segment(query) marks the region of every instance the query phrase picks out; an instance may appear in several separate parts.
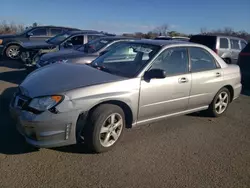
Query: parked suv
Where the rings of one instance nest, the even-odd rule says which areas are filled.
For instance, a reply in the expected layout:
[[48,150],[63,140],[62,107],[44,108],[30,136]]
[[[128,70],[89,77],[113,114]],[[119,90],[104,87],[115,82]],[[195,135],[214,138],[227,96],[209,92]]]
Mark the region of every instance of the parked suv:
[[246,47],[241,51],[239,55],[238,62],[237,64],[239,65],[241,70],[242,82],[244,87],[248,87],[249,89],[250,85],[250,55],[250,43],[248,43]]
[[67,31],[78,30],[80,29],[78,29],[65,27],[51,26],[40,26],[36,27],[30,28],[20,33],[12,35],[0,35],[0,55],[5,56],[12,59],[18,59],[20,56],[20,45],[22,42],[29,41],[45,40],[56,35]]
[[217,53],[220,57],[224,59],[224,61],[228,64],[234,64],[237,62],[238,56],[240,52],[247,44],[247,42],[243,39],[238,38],[234,37],[227,36],[211,35],[195,35],[190,38],[190,42],[192,42],[202,44],[210,48]]

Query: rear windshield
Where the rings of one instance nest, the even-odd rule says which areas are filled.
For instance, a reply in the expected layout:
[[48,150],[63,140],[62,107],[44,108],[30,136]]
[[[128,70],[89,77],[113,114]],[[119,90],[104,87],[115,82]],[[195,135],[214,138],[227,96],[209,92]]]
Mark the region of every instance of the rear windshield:
[[204,45],[212,49],[213,49],[217,46],[215,46],[216,42],[216,37],[214,36],[208,36],[196,35],[198,36],[193,36],[190,38],[190,42],[192,42]]
[[243,48],[242,52],[250,52],[250,43],[248,43],[244,49]]

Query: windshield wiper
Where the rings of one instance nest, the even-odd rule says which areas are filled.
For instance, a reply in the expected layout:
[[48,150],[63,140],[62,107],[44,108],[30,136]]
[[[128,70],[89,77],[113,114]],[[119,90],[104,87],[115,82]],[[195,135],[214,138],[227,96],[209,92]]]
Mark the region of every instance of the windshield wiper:
[[98,65],[94,65],[90,63],[91,64],[86,64],[92,67],[105,72],[112,73],[112,71],[109,71],[111,70],[103,66]]

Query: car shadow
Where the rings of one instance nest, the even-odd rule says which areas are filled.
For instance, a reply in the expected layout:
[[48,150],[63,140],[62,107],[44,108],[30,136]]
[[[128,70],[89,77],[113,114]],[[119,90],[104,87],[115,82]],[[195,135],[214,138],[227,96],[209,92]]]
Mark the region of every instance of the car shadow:
[[20,69],[24,68],[24,66],[22,62],[18,60],[10,60],[5,58],[1,58],[0,61],[0,67],[4,67],[14,69]]
[[243,88],[242,92],[240,93],[243,95],[250,96],[250,89],[248,88]]
[[61,152],[70,153],[88,154],[97,154],[91,150],[83,143],[80,143],[78,144],[66,146],[55,148],[50,148],[50,149]]
[[4,72],[0,73],[0,80],[3,81],[10,82],[8,83],[20,84],[28,74],[26,70],[14,70],[16,71],[12,71]]
[[27,153],[38,151],[38,149],[31,146],[26,143],[24,139],[17,131],[15,125],[15,123],[11,117],[9,111],[9,105],[14,92],[16,91],[17,87],[12,87],[5,90],[4,90],[0,96],[0,122],[1,120],[0,127],[0,153],[5,154],[11,155]]

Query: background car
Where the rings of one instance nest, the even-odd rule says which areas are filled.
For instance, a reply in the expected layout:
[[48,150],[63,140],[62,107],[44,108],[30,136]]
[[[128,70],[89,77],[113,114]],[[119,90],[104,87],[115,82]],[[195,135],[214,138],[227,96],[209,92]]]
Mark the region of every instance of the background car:
[[56,26],[39,26],[37,27],[30,28],[20,33],[12,35],[0,35],[0,55],[5,56],[12,59],[18,59],[20,55],[20,46],[22,42],[29,41],[43,41],[54,36],[67,31],[78,30],[80,29],[64,27]]
[[101,54],[103,54],[109,50],[116,47],[121,43],[124,42],[129,41],[140,40],[126,37],[118,36],[114,36],[116,37],[103,37],[93,40],[86,44],[76,49],[66,50],[61,51],[42,55],[40,58],[37,62],[37,67],[43,67],[43,66],[57,62],[73,62],[85,64],[86,63],[90,63],[95,59]]
[[242,80],[243,87],[248,88],[250,88],[250,43],[248,43],[246,47],[240,52],[237,64],[238,64],[241,70]]
[[238,38],[234,37],[225,36],[215,35],[194,35],[190,38],[190,42],[199,43],[197,44],[202,44],[210,48],[220,56],[220,57],[224,59],[224,61],[228,64],[236,64],[240,51],[247,45],[247,42],[243,39]]
[[163,36],[159,36],[154,39],[155,40],[175,40],[188,41],[191,40],[187,37],[185,37],[177,36],[179,37],[175,36],[177,37]]
[[34,65],[35,58],[39,58],[41,55],[49,52],[53,52],[58,51],[64,49],[68,49],[75,48],[79,47],[88,42],[94,39],[105,36],[104,34],[101,34],[97,31],[88,30],[84,30],[82,31],[69,31],[65,33],[60,34],[54,37],[49,39],[46,41],[34,42],[30,42],[22,43],[21,48],[22,53],[21,56],[22,61],[27,65],[25,66],[30,66]]
[[38,147],[55,147],[74,144],[84,138],[84,143],[96,152],[104,152],[114,147],[121,137],[125,127],[148,124],[168,117],[187,114],[194,112],[206,110],[212,116],[217,117],[223,115],[232,101],[240,96],[241,91],[240,68],[236,65],[228,65],[210,49],[202,45],[187,42],[173,41],[140,40],[131,42],[126,42],[112,49],[89,64],[85,65],[74,63],[64,63],[51,65],[31,73],[21,84],[10,105],[10,110],[13,117],[18,120],[17,127],[28,143]]

